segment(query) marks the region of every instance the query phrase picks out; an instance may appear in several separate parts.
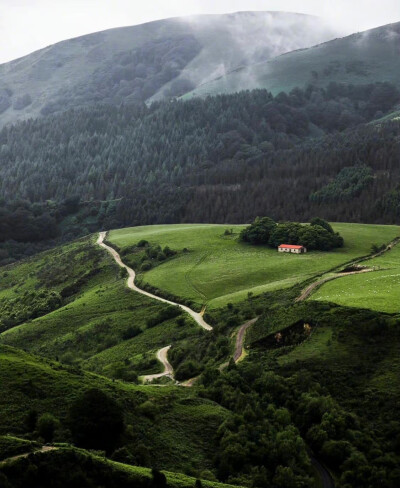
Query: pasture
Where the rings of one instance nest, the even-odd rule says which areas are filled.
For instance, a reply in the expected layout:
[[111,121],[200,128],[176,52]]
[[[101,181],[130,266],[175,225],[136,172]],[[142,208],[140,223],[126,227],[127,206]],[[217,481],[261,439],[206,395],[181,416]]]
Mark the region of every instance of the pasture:
[[400,294],[400,246],[396,245],[393,249],[379,257],[365,261],[361,264],[368,266],[375,267],[377,271],[364,274],[348,276],[331,281],[325,284],[311,296],[312,300],[328,301],[347,306],[373,309],[373,310],[391,313],[398,313],[400,310],[399,298]]
[[[287,288],[341,265],[355,258],[369,254],[372,243],[379,244],[388,243],[399,234],[399,227],[359,224],[335,223],[332,227],[343,236],[346,244],[343,248],[328,252],[312,252],[302,255],[278,254],[277,250],[264,246],[255,246],[238,241],[239,233],[244,226],[197,224],[163,225],[137,227],[114,230],[109,233],[108,239],[122,250],[137,243],[143,239],[162,247],[167,246],[177,251],[187,248],[188,252],[181,254],[141,275],[144,282],[182,298],[190,299],[199,304],[206,304],[210,308],[216,308],[245,299],[249,291],[255,295],[269,291]],[[233,235],[224,235],[226,229],[233,229]]]

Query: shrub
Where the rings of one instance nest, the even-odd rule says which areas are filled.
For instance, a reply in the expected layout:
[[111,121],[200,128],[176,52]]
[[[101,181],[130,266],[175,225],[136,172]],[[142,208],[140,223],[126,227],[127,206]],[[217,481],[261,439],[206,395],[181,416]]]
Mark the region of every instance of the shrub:
[[45,442],[50,442],[53,440],[54,434],[56,430],[59,425],[59,421],[52,414],[48,413],[44,413],[44,414],[40,416],[37,422],[37,429],[39,436],[43,438]]
[[68,417],[68,421],[74,442],[77,446],[92,449],[99,449],[108,452],[112,451],[115,447],[124,429],[124,423],[122,410],[114,400],[99,389],[92,389],[85,392],[71,405]]

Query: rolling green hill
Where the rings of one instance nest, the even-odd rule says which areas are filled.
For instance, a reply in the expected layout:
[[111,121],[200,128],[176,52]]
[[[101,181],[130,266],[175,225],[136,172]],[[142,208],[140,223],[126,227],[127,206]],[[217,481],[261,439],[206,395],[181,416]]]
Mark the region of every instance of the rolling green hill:
[[[360,256],[369,254],[372,243],[379,240],[379,244],[387,243],[399,235],[398,226],[380,226],[356,224],[333,224],[334,230],[339,232],[344,238],[345,244],[343,248],[329,252],[312,252],[299,256],[278,254],[273,248],[252,246],[237,241],[238,235],[243,226],[215,225],[183,225],[175,225],[139,227],[112,231],[108,236],[111,242],[124,249],[144,239],[152,243],[177,249],[187,248],[189,252],[178,255],[170,261],[144,273],[142,277],[143,282],[180,297],[191,299],[200,304],[206,303],[209,308],[217,308],[225,305],[229,302],[237,302],[246,298],[248,292],[259,294],[263,292],[286,288]],[[224,235],[225,230],[233,228],[233,235]]]
[[94,103],[102,102],[119,105],[122,101],[133,102],[179,95],[240,65],[267,59],[281,53],[308,46],[334,37],[332,30],[316,17],[278,12],[242,12],[237,14],[175,18],[153,22],[141,25],[108,30],[61,42],[24,57],[0,66],[0,125],[6,123]]
[[304,87],[309,84],[325,87],[332,82],[352,84],[365,84],[381,81],[388,81],[400,87],[400,73],[398,68],[400,31],[400,23],[396,23],[326,42],[307,49],[302,49],[281,55],[271,60],[245,67],[239,68],[199,87],[184,96],[185,99],[194,96],[203,96],[234,92],[247,89],[266,88],[274,94],[281,92],[289,92],[296,87]]
[[400,292],[400,248],[397,244],[392,250],[379,257],[364,261],[362,265],[375,268],[378,271],[361,275],[355,275],[341,278],[324,284],[315,294],[311,296],[311,300],[317,300],[328,301],[346,306],[358,307],[361,308],[365,307],[384,312],[395,313],[399,313],[400,309],[400,305],[398,299]]
[[[83,392],[92,388],[97,388],[113,398],[122,406],[126,424],[128,428],[124,445],[134,451],[137,440],[145,438],[154,465],[160,468],[186,472],[193,468],[201,471],[211,468],[210,461],[215,430],[229,415],[228,411],[208,400],[197,399],[191,389],[168,386],[162,388],[150,386],[137,386],[124,382],[110,380],[81,370],[77,368],[34,356],[13,348],[0,345],[0,377],[2,388],[2,395],[0,401],[0,411],[7,414],[0,416],[0,435],[8,433],[21,434],[26,432],[26,419],[30,411],[34,410],[39,415],[50,411],[61,423],[56,439],[61,440],[68,439],[67,420],[68,410],[75,399]],[[142,405],[146,402],[151,402],[147,411]],[[176,438],[176,432],[180,432],[179,439]],[[27,445],[25,452],[31,449]],[[10,451],[10,455],[14,455],[15,451]]]
[[[11,488],[24,486],[21,476],[30,471],[35,476],[46,473],[62,484],[74,471],[82,486],[92,487],[87,480],[101,478],[105,484],[128,479],[139,484],[151,474],[141,466],[165,469],[170,486],[190,486],[194,477],[249,487],[262,483],[264,487],[314,486],[325,463],[337,479],[353,488],[367,488],[377,476],[393,488],[393,466],[398,465],[397,438],[400,428],[397,419],[399,394],[398,315],[375,312],[373,299],[365,292],[364,302],[350,303],[350,308],[323,301],[294,302],[302,288],[331,269],[370,253],[371,244],[387,243],[399,235],[399,227],[340,223],[332,226],[344,237],[345,247],[329,252],[310,252],[306,255],[279,255],[275,250],[241,243],[236,240],[240,226],[210,225],[180,225],[139,227],[112,231],[108,237],[128,265],[151,264],[152,268],[138,277],[165,292],[203,303],[208,295],[213,330],[206,332],[181,315],[170,317],[167,305],[128,289],[125,284],[126,276],[90,236],[1,269],[0,402],[0,459],[40,448],[44,442],[40,420],[49,417],[54,426],[52,441],[57,449],[0,465],[0,482],[12,482]],[[78,450],[71,420],[71,407],[93,388],[112,400],[123,416],[124,430],[106,458],[103,453]],[[157,385],[136,385],[137,375],[161,368],[155,361],[155,350],[172,343],[168,358],[183,380],[199,375],[192,389],[165,381]],[[251,317],[259,317],[246,332],[244,359],[236,364],[231,360],[238,328]],[[398,247],[378,258],[370,259],[370,266],[398,267]],[[91,421],[98,422],[97,412],[89,411]],[[395,300],[394,291],[387,302]]]
[[129,291],[117,266],[107,253],[96,246],[94,238],[85,238],[71,244],[46,252],[19,264],[4,267],[1,271],[0,305],[1,341],[5,343],[53,358],[57,358],[68,364],[79,364],[87,369],[115,378],[137,381],[137,374],[156,373],[162,370],[154,356],[159,347],[202,333],[188,316],[179,326],[177,318],[179,312],[168,313],[168,306]]

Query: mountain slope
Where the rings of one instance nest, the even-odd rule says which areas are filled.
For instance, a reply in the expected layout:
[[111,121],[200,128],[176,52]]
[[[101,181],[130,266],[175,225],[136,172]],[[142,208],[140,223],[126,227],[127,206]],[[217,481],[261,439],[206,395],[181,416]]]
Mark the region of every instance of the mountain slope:
[[285,54],[268,61],[237,69],[194,90],[186,96],[202,96],[233,92],[246,89],[265,88],[276,94],[282,91],[288,92],[297,87],[303,87],[309,84],[326,87],[330,82],[361,84],[388,81],[400,87],[400,71],[399,67],[400,45],[400,23],[395,23],[342,38],[333,40],[307,49],[302,49]]
[[58,43],[24,57],[0,66],[0,124],[36,116],[100,101],[118,104],[122,101],[143,101],[151,97],[160,98],[166,95],[179,95],[238,66],[261,61],[291,50],[306,47],[334,37],[334,33],[319,18],[303,15],[278,12],[243,12],[235,14],[196,16],[163,20],[136,26],[113,29],[88,35]]

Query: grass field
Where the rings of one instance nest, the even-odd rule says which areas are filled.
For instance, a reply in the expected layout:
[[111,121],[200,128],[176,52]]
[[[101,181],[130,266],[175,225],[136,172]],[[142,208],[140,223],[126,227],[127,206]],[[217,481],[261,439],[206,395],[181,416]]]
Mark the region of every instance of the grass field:
[[358,275],[354,275],[337,279],[324,284],[310,299],[315,300],[329,301],[347,306],[372,308],[374,310],[392,313],[396,313],[400,312],[400,305],[399,301],[400,291],[400,245],[397,245],[390,251],[379,257],[365,261],[362,264],[367,266],[376,267],[379,271]]
[[[237,302],[244,299],[249,291],[257,295],[263,292],[289,287],[359,256],[368,255],[372,243],[382,244],[390,241],[399,234],[399,227],[340,223],[332,225],[344,237],[345,245],[342,249],[329,252],[313,252],[303,255],[283,255],[268,247],[254,246],[238,242],[238,235],[243,226],[215,225],[164,225],[130,228],[111,231],[108,239],[121,248],[135,244],[142,239],[176,250],[181,250],[186,247],[189,251],[144,273],[143,278],[146,283],[184,298],[189,298],[200,304],[205,303],[211,308],[221,307],[230,302]],[[235,233],[231,236],[224,236],[224,230],[231,227]]]

